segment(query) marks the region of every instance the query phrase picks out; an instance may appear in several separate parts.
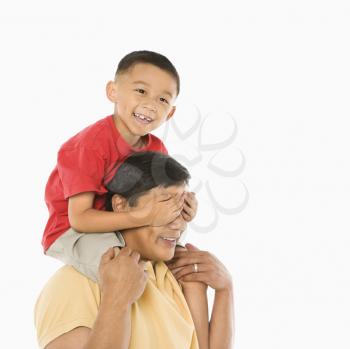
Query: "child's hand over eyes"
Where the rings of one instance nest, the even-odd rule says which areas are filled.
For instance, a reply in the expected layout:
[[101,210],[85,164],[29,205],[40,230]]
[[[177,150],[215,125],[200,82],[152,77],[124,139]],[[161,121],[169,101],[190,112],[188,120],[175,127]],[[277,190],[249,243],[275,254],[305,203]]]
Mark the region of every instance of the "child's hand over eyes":
[[183,209],[181,213],[185,221],[189,222],[193,220],[197,212],[198,205],[198,201],[197,200],[194,192],[187,192],[185,193],[184,204]]

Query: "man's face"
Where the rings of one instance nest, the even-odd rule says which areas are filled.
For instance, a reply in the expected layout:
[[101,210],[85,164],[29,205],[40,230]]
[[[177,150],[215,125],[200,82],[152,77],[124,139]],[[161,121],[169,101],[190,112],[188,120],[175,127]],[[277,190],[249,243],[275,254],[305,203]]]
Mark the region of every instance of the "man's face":
[[108,93],[110,100],[115,103],[116,109],[117,121],[123,124],[119,126],[134,136],[142,136],[154,130],[170,117],[175,110],[174,103],[176,98],[177,88],[176,81],[172,75],[165,71],[151,64],[142,63],[138,63],[126,72],[120,74],[114,82],[110,82],[107,86],[107,92],[109,85],[110,90]]
[[[121,231],[127,246],[140,253],[142,259],[154,261],[166,261],[172,259],[174,255],[176,244],[181,235],[181,231],[171,229],[167,226],[154,227],[148,226],[143,227],[128,229]],[[151,200],[155,194],[169,194],[173,196],[177,194],[181,195],[185,190],[185,185],[173,186],[166,188],[159,187],[155,188],[138,198],[136,206],[133,208],[142,207]],[[170,241],[164,238],[177,239],[173,241]],[[183,219],[181,215],[178,219]]]

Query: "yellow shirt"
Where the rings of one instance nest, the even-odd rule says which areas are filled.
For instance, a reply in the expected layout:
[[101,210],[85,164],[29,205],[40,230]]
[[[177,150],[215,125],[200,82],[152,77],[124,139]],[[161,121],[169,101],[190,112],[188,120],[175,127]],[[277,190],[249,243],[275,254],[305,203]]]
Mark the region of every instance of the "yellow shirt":
[[[146,262],[147,272],[149,277],[143,295],[132,305],[131,318],[131,339],[128,349],[199,349],[198,342],[192,318],[184,296],[178,283],[166,265],[162,262],[157,262],[153,267],[151,262]],[[93,282],[70,266],[62,266],[49,280],[40,294],[35,307],[35,323],[39,346],[43,348],[54,339],[63,334],[80,326],[92,328],[97,315],[100,302],[100,292],[98,284]]]

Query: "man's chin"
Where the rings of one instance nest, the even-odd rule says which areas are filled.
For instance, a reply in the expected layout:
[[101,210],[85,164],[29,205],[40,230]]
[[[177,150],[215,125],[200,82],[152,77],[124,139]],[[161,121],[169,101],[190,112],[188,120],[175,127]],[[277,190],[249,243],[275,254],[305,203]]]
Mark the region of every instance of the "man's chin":
[[163,262],[169,261],[174,257],[175,251],[170,251],[166,253],[166,252],[163,251],[155,254],[154,255],[152,259],[154,261],[165,261]]

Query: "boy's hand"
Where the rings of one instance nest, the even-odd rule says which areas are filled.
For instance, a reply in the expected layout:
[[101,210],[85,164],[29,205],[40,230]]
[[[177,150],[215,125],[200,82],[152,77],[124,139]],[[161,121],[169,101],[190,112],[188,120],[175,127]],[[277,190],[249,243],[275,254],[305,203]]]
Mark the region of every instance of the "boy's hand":
[[186,222],[181,214],[176,218],[176,219],[167,225],[167,227],[173,230],[180,230],[182,234],[186,229],[187,227],[187,222]]
[[189,222],[193,220],[197,212],[198,205],[198,201],[197,200],[194,192],[186,192],[185,194],[185,198],[184,205],[183,209],[181,213],[185,221]]
[[166,225],[172,222],[181,214],[184,204],[184,195],[186,194],[172,196],[167,194],[162,194],[158,195],[155,195],[153,199],[146,206],[142,208],[143,212],[148,219],[148,225],[155,226],[161,226]]

